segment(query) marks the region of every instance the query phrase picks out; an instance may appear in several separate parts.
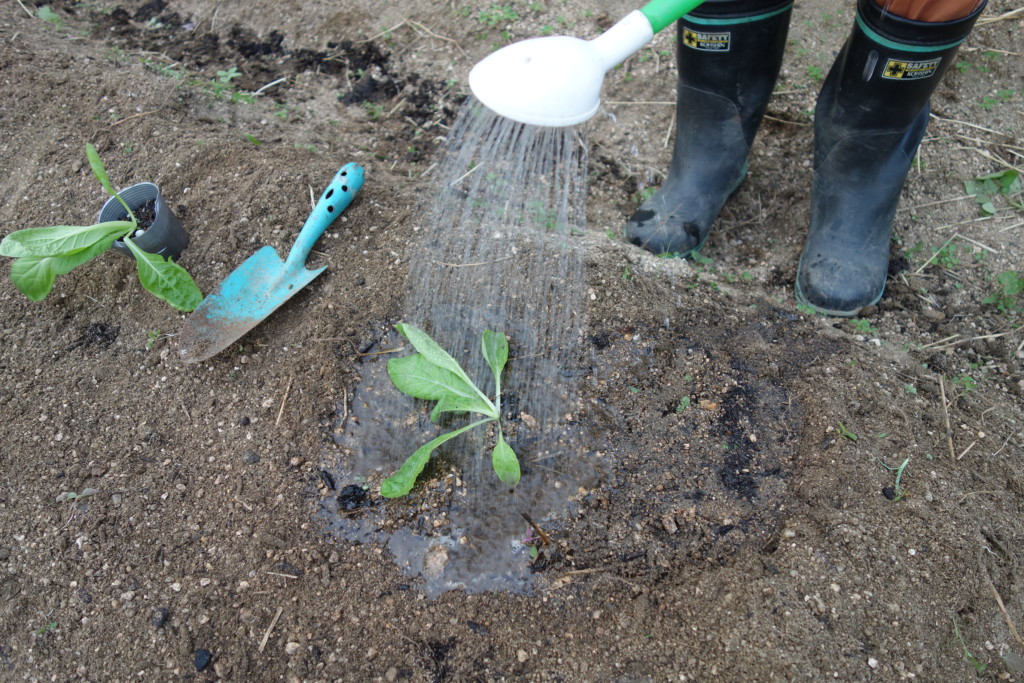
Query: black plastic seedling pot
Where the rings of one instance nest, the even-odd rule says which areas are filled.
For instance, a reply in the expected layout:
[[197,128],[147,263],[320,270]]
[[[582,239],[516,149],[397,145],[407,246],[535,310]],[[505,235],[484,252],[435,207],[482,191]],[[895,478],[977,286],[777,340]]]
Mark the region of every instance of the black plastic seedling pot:
[[[157,184],[145,182],[130,186],[118,193],[140,221],[140,226],[134,235],[130,236],[134,243],[144,251],[177,261],[189,242],[189,236],[164,199]],[[123,207],[116,197],[110,197],[99,212],[98,222],[129,220]],[[143,209],[151,204],[154,214],[151,224],[145,228],[140,227],[144,222],[138,215],[139,209]],[[134,258],[131,251],[122,240],[114,241],[113,248],[121,253]]]

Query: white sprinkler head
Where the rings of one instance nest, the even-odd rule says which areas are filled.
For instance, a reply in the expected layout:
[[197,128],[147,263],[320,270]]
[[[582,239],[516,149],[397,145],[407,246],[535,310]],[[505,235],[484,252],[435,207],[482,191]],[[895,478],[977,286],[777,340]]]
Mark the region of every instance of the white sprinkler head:
[[604,33],[591,41],[565,36],[537,38],[517,42],[499,50],[479,62],[469,73],[469,85],[474,94],[485,106],[504,117],[531,125],[555,127],[572,125],[587,120],[596,113],[600,105],[600,91],[606,72],[649,43],[654,38],[650,21],[638,10],[632,12]]

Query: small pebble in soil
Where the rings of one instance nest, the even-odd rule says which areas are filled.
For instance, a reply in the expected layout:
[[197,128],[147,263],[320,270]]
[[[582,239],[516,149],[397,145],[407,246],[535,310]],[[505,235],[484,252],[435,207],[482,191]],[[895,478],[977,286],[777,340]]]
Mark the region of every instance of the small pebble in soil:
[[895,490],[893,486],[887,486],[882,489],[882,494],[889,500],[894,500],[896,496]]
[[246,451],[243,455],[244,459],[247,464],[255,464],[260,462],[260,457],[252,451]]
[[285,644],[285,652],[290,656],[294,655],[298,652],[300,648],[300,643],[292,641]]
[[305,572],[303,570],[286,561],[280,561],[273,566],[274,570],[283,574],[297,578],[302,576]]
[[244,426],[248,426],[251,424],[251,420],[248,416],[244,416],[240,418],[239,422],[239,426],[246,427]]
[[208,666],[212,659],[211,652],[205,649],[200,649],[195,652],[194,663],[195,669],[200,672],[204,670]]
[[153,627],[158,629],[163,627],[169,618],[169,609],[162,607],[153,609],[150,622]]
[[488,628],[471,620],[467,620],[467,625],[469,629],[476,633],[483,635],[489,635],[490,633]]

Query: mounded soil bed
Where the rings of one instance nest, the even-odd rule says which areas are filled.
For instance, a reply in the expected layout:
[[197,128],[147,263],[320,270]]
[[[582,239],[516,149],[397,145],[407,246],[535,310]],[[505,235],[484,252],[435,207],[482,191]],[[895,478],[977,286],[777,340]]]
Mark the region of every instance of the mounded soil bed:
[[[368,178],[356,201],[316,245],[309,266],[329,269],[252,332],[210,361],[186,366],[178,358],[176,336],[186,319],[141,289],[131,260],[112,251],[58,279],[48,299],[31,303],[2,277],[0,337],[0,678],[7,680],[477,680],[652,681],[675,680],[1023,680],[1024,672],[1024,447],[1021,297],[998,290],[999,275],[1022,268],[1024,214],[1000,194],[986,216],[962,183],[1024,163],[1023,18],[1009,0],[994,0],[934,97],[930,131],[902,195],[886,298],[853,322],[817,317],[796,307],[791,288],[809,211],[813,98],[852,21],[852,3],[829,0],[796,7],[784,71],[751,158],[749,178],[723,212],[699,263],[659,259],[622,241],[623,222],[668,167],[675,72],[671,31],[607,77],[604,112],[590,124],[588,233],[577,238],[586,255],[587,319],[578,411],[571,418],[588,437],[593,473],[561,511],[536,520],[551,543],[509,551],[523,579],[510,590],[426,592],[426,578],[397,565],[386,543],[387,529],[414,514],[444,521],[436,493],[460,475],[455,466],[439,465],[409,500],[381,501],[372,485],[364,499],[345,477],[348,448],[336,438],[382,343],[400,318],[421,203],[445,135],[467,94],[467,70],[497,45],[549,32],[592,36],[634,7],[625,2],[316,2],[311,0],[78,2],[21,0],[0,6],[0,184],[2,233],[33,226],[89,222],[105,199],[83,156],[85,142],[96,144],[116,186],[155,181],[192,237],[181,261],[206,293],[263,244],[287,253],[317,194],[345,161],[362,163]],[[326,512],[339,509],[379,521],[375,536],[361,541],[336,532]]]

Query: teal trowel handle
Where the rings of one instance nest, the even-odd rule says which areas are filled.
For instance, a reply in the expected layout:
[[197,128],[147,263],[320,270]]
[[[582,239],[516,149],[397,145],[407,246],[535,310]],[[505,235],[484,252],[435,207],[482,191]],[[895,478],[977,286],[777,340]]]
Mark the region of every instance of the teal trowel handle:
[[649,20],[654,34],[656,34],[703,3],[705,0],[653,0],[639,10]]
[[304,268],[306,260],[315,243],[333,222],[351,202],[364,183],[364,169],[356,163],[348,163],[338,171],[316,204],[312,212],[307,219],[287,257],[286,270]]

